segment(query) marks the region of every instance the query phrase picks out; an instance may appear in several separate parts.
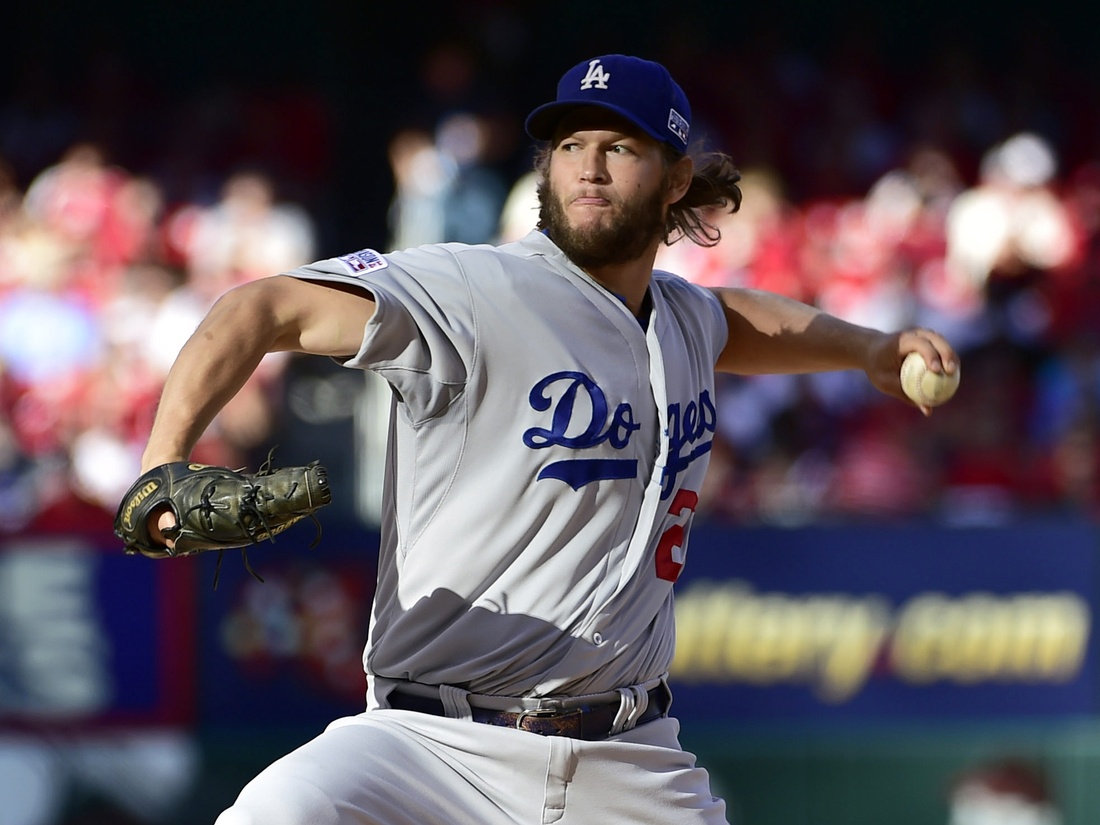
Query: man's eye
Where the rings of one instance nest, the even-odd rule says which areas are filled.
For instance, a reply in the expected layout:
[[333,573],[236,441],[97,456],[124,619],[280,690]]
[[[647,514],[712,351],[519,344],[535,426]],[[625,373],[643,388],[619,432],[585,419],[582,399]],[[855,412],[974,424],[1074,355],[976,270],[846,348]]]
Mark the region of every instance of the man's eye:
[[632,154],[632,150],[628,147],[623,145],[616,145],[611,148],[611,152],[617,154],[625,155],[628,154]]

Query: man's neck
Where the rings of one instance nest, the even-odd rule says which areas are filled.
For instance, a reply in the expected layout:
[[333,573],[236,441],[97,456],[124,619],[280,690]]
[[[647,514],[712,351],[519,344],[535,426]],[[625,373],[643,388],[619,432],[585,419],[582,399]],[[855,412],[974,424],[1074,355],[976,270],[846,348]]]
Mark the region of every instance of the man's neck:
[[619,297],[636,317],[640,317],[642,313],[648,306],[646,299],[656,255],[656,248],[649,253],[627,263],[610,265],[584,270],[596,281]]

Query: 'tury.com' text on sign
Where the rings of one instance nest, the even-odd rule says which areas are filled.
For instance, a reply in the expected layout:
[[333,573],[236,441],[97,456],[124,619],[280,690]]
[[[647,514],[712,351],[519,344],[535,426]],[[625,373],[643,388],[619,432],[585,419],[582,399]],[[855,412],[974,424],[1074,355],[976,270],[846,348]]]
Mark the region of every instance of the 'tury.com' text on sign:
[[684,682],[743,683],[758,685],[797,684],[808,685],[823,702],[846,702],[864,688],[872,677],[892,678],[911,685],[927,685],[939,680],[965,686],[983,683],[1064,683],[1079,676],[1085,660],[1092,621],[1089,603],[1070,592],[997,594],[977,592],[953,596],[936,592],[918,594],[896,607],[878,595],[757,593],[748,582],[733,580],[724,582],[698,581],[677,597],[677,647],[671,676]]
[[1100,526],[1061,519],[962,529],[923,523],[891,525],[835,525],[785,529],[697,524],[692,530],[683,573],[676,586],[677,642],[671,673],[678,716],[736,721],[867,722],[909,719],[966,721],[1100,716],[1100,639],[1093,630],[1100,604]]

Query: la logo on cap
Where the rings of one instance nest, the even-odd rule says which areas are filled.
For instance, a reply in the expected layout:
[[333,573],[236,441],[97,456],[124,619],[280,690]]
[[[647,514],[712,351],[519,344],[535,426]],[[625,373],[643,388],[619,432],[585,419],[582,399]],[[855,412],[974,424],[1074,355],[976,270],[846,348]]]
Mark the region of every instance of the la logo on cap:
[[608,88],[607,84],[610,79],[611,74],[603,69],[599,58],[589,61],[589,66],[586,75],[582,78],[580,88],[586,90],[593,88],[604,89]]

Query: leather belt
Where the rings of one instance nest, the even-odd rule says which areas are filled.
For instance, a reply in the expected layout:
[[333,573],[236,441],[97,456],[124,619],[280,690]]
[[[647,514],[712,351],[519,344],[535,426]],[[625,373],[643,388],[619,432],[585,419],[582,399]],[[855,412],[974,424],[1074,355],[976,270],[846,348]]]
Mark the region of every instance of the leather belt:
[[[476,707],[471,708],[473,721],[496,726],[511,727],[546,736],[562,736],[596,742],[608,738],[620,707],[618,701],[569,709],[538,709],[520,712],[508,712]],[[395,688],[388,696],[390,706],[395,709],[419,712],[437,716],[447,716],[441,699],[414,695]],[[636,726],[658,719],[666,714],[670,703],[668,691],[662,684],[648,691],[648,707],[638,719]]]

